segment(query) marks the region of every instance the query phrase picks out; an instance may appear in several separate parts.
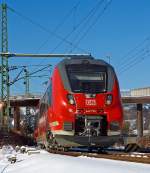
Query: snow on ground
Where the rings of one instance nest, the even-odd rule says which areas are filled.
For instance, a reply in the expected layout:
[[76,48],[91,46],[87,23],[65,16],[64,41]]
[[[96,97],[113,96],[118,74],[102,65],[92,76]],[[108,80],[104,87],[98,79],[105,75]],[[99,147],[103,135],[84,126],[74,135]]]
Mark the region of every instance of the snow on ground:
[[[8,152],[9,153],[3,151],[5,150],[0,150],[0,173],[47,173],[51,172],[56,173],[105,173],[150,173],[150,165],[146,164],[134,163],[130,162],[118,161],[104,159],[100,159],[83,157],[73,157],[60,155],[50,154],[45,151],[40,151],[40,153],[38,154],[30,154],[32,155],[17,153],[17,155],[14,151]],[[17,158],[17,162],[13,164],[11,164],[7,161],[8,153],[14,155],[14,153],[16,154]]]

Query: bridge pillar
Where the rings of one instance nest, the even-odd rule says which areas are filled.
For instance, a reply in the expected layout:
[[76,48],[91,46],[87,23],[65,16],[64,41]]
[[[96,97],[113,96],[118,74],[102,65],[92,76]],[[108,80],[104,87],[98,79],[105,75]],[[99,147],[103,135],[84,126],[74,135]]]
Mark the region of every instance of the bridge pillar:
[[14,129],[16,130],[20,130],[20,107],[16,106],[15,108],[14,106]]
[[137,104],[137,136],[140,137],[138,138],[143,137],[143,112],[142,114],[143,109],[143,105],[140,103],[141,104]]

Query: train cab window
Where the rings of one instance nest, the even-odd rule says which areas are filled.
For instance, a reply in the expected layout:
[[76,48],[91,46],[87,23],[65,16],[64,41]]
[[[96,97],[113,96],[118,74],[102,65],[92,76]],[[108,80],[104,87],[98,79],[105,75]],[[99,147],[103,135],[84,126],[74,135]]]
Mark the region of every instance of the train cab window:
[[67,73],[72,91],[80,93],[80,92],[85,93],[101,93],[106,92],[107,88],[107,70],[105,66],[96,65],[90,64],[74,64],[72,65],[67,65],[66,67]]

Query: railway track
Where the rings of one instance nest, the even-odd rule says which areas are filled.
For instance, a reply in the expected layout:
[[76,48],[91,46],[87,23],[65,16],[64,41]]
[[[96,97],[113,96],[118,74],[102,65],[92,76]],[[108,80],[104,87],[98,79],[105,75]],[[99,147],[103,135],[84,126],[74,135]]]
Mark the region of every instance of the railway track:
[[70,151],[66,152],[62,151],[58,151],[54,150],[56,151],[48,151],[51,153],[55,154],[59,154],[69,156],[78,157],[83,156],[95,158],[100,158],[116,160],[123,161],[133,162],[140,163],[150,164],[150,153],[130,153],[118,152],[120,153],[116,152],[108,152],[105,154],[101,153],[103,154],[92,153],[82,152],[74,152]]

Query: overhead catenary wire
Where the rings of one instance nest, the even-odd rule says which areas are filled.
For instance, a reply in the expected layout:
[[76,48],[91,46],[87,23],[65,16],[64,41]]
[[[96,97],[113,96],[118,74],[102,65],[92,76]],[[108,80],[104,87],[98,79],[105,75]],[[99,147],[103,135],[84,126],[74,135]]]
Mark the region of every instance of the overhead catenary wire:
[[45,64],[41,65],[39,64],[37,65],[13,65],[9,66],[9,71],[16,70],[20,69],[19,68],[32,67],[41,67],[46,66],[51,64],[47,64],[43,65]]
[[24,68],[21,69],[21,70],[15,78],[12,82],[13,84],[14,82],[13,81],[16,81],[22,73],[24,70]]
[[[46,67],[49,66],[50,68],[51,64],[46,64],[48,65],[25,65],[27,66],[23,65],[17,65],[11,66],[9,67],[9,71],[12,70],[17,70],[21,68],[22,68],[17,75],[10,83],[11,85],[15,83],[16,80],[17,82],[17,80],[25,69],[28,67],[36,66],[37,68],[37,66],[40,67],[40,66],[48,68]],[[44,71],[46,70],[41,70]],[[47,71],[48,73],[48,70]],[[42,77],[42,76],[41,75],[41,77]]]
[[123,68],[131,62],[134,60],[132,59],[136,60],[136,56],[137,57],[148,50],[150,45],[150,43],[146,41],[150,40],[149,39],[145,39],[144,41],[139,44],[134,48],[129,51],[126,55],[121,58],[122,59],[124,59],[117,65],[118,67],[118,71]]
[[74,46],[79,50],[84,52],[88,52],[82,48],[79,47],[75,45],[70,41],[66,39],[57,33],[56,33],[53,31],[52,31],[44,26],[40,24],[37,22],[36,22],[30,18],[26,16],[15,10],[9,6],[8,5],[8,9],[12,12],[19,16],[33,25],[39,28],[45,32],[51,35],[52,36],[53,36],[58,39],[63,41],[65,43],[70,46]]
[[[88,33],[95,25],[98,21],[103,15],[104,13],[108,8],[111,4],[112,2],[112,0],[108,0],[110,1],[107,1],[106,5],[105,3],[103,10],[102,8],[102,12],[101,10],[100,12],[95,19],[91,24],[81,36],[75,43],[75,45],[79,45],[80,43],[85,37]],[[70,52],[69,50],[69,53],[73,51],[74,48],[75,50],[76,46],[75,48],[73,44],[73,48]]]
[[[64,38],[67,39],[75,32],[80,28],[80,26],[84,25],[82,26],[85,27],[85,26],[90,20],[92,18],[96,11],[102,4],[105,0],[99,0],[97,4],[96,2],[96,5],[91,9],[90,10],[87,15],[82,18],[80,22],[76,25],[76,27],[71,30]],[[57,47],[59,47],[63,44],[63,40],[61,40],[54,48],[49,51],[52,53],[57,49],[59,48]],[[41,60],[39,64],[43,63],[45,60],[44,58],[43,60]]]
[[126,63],[124,62],[128,61],[129,58],[128,57],[130,56],[135,52],[139,50],[138,48],[142,47],[143,46],[148,42],[150,41],[150,36],[147,37],[142,41],[135,46],[135,47],[128,51],[125,55],[120,58],[120,60],[121,60],[118,64],[119,67],[120,65]]
[[[47,32],[47,29],[46,29],[41,25],[35,22],[29,18],[25,16],[18,12],[15,11],[17,10],[15,10],[10,7],[8,7],[11,11],[20,16],[27,20],[31,23],[43,29]],[[98,3],[101,3],[105,0],[102,0]],[[77,48],[75,45],[72,45],[72,43],[69,43],[73,46]],[[64,41],[64,39],[60,39],[62,40],[63,43]],[[89,12],[91,13],[93,9]],[[78,3],[76,6],[77,8]],[[79,26],[81,24],[80,22]],[[53,34],[53,32],[50,33]],[[87,15],[86,17],[88,17]],[[98,5],[98,4],[97,3],[97,5]],[[76,28],[77,28],[77,27],[76,26]],[[65,39],[66,41],[66,38]]]
[[[99,0],[97,4],[96,2],[96,5],[89,11],[87,15],[82,18],[80,22],[76,25],[76,27],[71,30],[65,37],[67,39],[75,32],[81,27],[79,26],[81,26],[85,27],[88,23],[99,8],[105,0],[100,0],[100,2]],[[61,41],[50,51],[53,52],[59,47],[62,45],[63,41]],[[78,35],[80,35],[80,34],[82,30],[81,29],[79,33],[78,31]]]
[[132,68],[136,65],[140,63],[146,59],[146,58],[150,57],[150,54],[146,54],[146,55],[142,57],[137,61],[133,62],[135,63],[130,64],[130,66],[129,66],[120,72],[119,74],[122,74]]
[[[63,26],[69,16],[71,16],[71,12],[72,13],[74,9],[78,7],[80,3],[80,1],[78,1],[69,11],[64,17],[62,21],[58,24],[52,32],[55,33],[57,33],[59,29]],[[51,37],[48,37],[40,46],[36,51],[37,54],[42,48],[43,47],[45,46]],[[44,59],[42,59],[39,64],[39,65],[43,63],[43,61],[45,61],[45,59],[43,60]],[[64,40],[60,40],[62,41],[63,44],[64,42]],[[53,52],[52,50],[51,52]],[[35,71],[35,68],[34,69]]]
[[[71,13],[72,14],[74,9],[75,9],[79,6],[80,2],[79,0],[69,11],[63,18],[63,20],[54,28],[53,32],[56,33],[57,33],[60,28],[64,25],[68,18],[69,17],[71,17]],[[46,45],[51,37],[48,37],[39,47],[36,51],[37,54],[42,48],[43,47]]]
[[137,60],[141,58],[139,57],[141,57],[149,52],[149,50],[147,49],[142,49],[140,50],[134,54],[130,56],[129,56],[128,60],[123,63],[118,67],[118,71],[120,71],[125,68],[129,66],[136,61],[139,61]]
[[118,66],[118,70],[117,70],[119,74],[121,74],[129,70],[135,66],[136,65],[140,63],[144,60],[145,60],[150,51],[150,37],[146,37],[145,39],[132,49],[124,56],[123,55],[123,60],[121,62]]
[[[27,20],[31,23],[35,25],[36,23],[36,26],[40,27],[40,28],[45,30],[43,31],[49,32],[48,29],[47,29],[41,25],[36,22],[35,22],[31,19],[30,18],[25,16],[19,12],[18,12],[12,8],[10,7],[7,8],[16,14],[20,16],[26,20]],[[69,15],[73,10],[75,8],[80,4],[80,1],[78,1],[64,17],[63,19],[55,28],[51,33],[55,33],[57,34],[58,28],[59,30],[61,26],[62,27],[66,20]],[[48,39],[44,41],[36,51],[37,54],[41,49],[48,41],[50,37],[48,37]],[[41,62],[40,61],[39,65],[36,66],[40,66]],[[64,42],[64,41],[65,40],[61,41]],[[52,36],[51,34],[49,35]]]
[[[28,76],[32,76],[33,75],[46,69],[50,67],[50,65],[47,66],[37,70],[30,73],[29,74]],[[19,79],[19,77],[15,80],[13,80],[12,83],[11,81],[9,85],[11,85],[20,80],[24,79],[26,77],[24,76],[20,77]]]
[[40,75],[34,76],[30,76],[28,77],[33,78],[38,77],[36,78],[44,77],[49,78],[49,75],[48,75],[44,74],[46,75]]
[[13,83],[15,84],[11,85],[12,91],[14,94],[14,89],[13,89],[14,87],[16,91],[22,92],[22,88],[21,83]]
[[[23,85],[20,84],[22,83],[17,82],[16,83],[12,83],[14,84],[10,86],[13,88],[15,88],[16,91],[19,91],[17,92],[13,92],[13,94],[17,94],[19,92],[19,93],[23,91],[22,90]],[[37,75],[31,76],[27,76],[30,78],[34,78],[36,81],[36,78],[41,78],[41,76],[43,80],[40,80],[41,84],[44,82],[42,81],[49,78],[49,75],[45,74],[41,74],[43,75],[39,75],[35,76]],[[25,76],[22,76],[23,78],[19,80],[24,80],[25,78]],[[37,92],[36,90],[36,93],[40,93],[40,95],[42,94],[40,90],[40,92],[39,91]],[[31,89],[33,88],[31,87],[30,87]],[[14,91],[14,89],[11,90]]]

